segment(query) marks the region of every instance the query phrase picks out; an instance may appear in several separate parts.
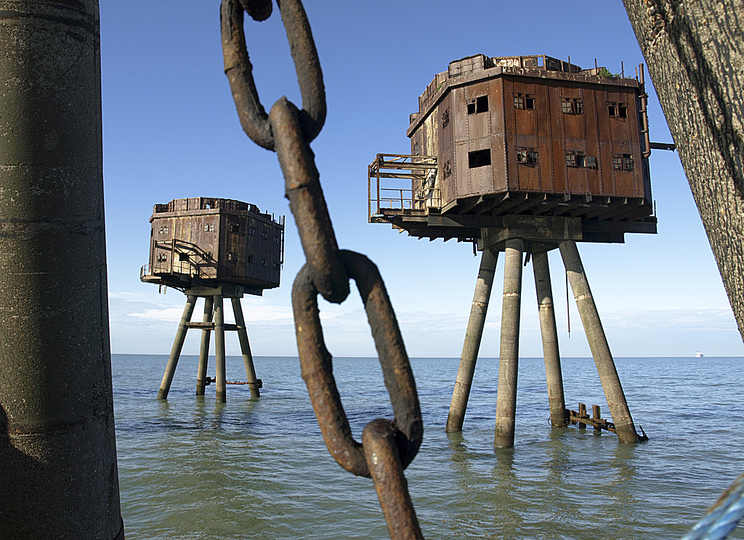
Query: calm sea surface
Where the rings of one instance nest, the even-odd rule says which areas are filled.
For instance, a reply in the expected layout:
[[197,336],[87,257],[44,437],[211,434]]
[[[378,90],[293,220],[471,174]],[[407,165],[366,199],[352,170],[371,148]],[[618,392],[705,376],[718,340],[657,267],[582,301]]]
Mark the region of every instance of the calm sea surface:
[[[621,445],[613,434],[594,435],[592,430],[550,428],[543,359],[521,358],[515,449],[493,450],[498,359],[479,359],[462,434],[445,434],[444,429],[459,359],[412,359],[426,429],[420,453],[406,471],[411,494],[425,538],[590,539],[676,539],[686,532],[744,468],[744,358],[617,358],[616,364],[635,423],[642,426],[651,439],[639,445]],[[196,357],[182,356],[167,402],[155,399],[167,357],[151,355],[113,355],[113,378],[122,510],[128,539],[380,539],[389,538],[371,480],[352,476],[340,468],[327,453],[315,420],[296,358],[256,357],[256,373],[264,382],[261,399],[252,401],[247,386],[228,386],[227,404],[215,404],[213,384],[203,399],[195,397]],[[356,439],[369,419],[392,416],[376,358],[334,358],[338,386]],[[562,359],[567,407],[576,409],[578,402],[601,405],[604,418],[610,418],[593,360]],[[227,358],[228,380],[246,380],[241,357]],[[729,538],[744,538],[743,524]]]

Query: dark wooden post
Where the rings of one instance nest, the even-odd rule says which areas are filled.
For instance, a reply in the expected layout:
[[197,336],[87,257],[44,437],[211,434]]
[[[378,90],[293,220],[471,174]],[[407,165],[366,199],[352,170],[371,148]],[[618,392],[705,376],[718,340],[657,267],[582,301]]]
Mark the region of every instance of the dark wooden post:
[[0,538],[124,539],[120,508],[114,425],[107,294],[102,170],[99,14],[98,1],[0,0],[0,224],[0,474]]

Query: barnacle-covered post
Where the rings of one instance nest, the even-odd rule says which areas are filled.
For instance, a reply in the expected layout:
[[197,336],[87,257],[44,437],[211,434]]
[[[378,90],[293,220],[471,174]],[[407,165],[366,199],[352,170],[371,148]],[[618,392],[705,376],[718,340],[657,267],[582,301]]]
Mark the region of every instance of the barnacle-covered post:
[[29,539],[35,538],[124,539],[120,508],[113,411],[105,251],[98,1],[0,0],[0,274],[0,517],[0,538]]

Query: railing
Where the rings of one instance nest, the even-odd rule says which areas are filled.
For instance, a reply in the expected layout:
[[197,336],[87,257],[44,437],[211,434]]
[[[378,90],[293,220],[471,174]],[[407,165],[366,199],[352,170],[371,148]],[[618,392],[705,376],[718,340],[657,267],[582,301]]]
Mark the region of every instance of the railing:
[[426,214],[431,209],[438,209],[442,207],[441,190],[436,187],[437,163],[436,157],[393,154],[377,154],[376,158],[368,168],[368,220],[372,221],[373,216],[382,216],[407,212]]
[[[206,279],[215,278],[217,274],[217,261],[209,254],[196,245],[182,240],[173,239],[169,241],[156,241],[154,248],[155,262],[151,265],[145,265],[141,268],[140,275],[141,280],[144,276],[167,274],[179,274]],[[169,256],[163,256],[161,260],[157,259],[162,255],[166,254],[162,252],[168,252]]]

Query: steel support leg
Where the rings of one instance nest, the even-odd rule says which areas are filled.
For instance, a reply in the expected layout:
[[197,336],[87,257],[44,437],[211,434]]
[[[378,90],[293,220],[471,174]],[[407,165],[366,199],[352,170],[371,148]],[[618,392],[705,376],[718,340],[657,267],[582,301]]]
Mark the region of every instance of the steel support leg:
[[219,295],[214,295],[215,338],[216,368],[215,386],[216,384],[216,398],[218,402],[226,402],[226,375],[225,352],[225,337],[224,320],[223,297]]
[[494,278],[495,269],[499,252],[487,248],[483,251],[472,305],[460,362],[445,431],[450,432],[461,431],[465,415],[481,340]]
[[517,238],[506,241],[501,331],[499,370],[494,447],[499,448],[513,447],[514,442],[514,435],[516,408],[520,310],[521,304],[521,290],[523,242]]
[[[204,395],[205,391],[209,352],[210,338],[211,329],[205,327],[202,332],[197,376],[196,395]],[[213,316],[214,301],[213,297],[205,297],[203,323],[211,323]]]
[[536,289],[547,382],[549,405],[552,425],[556,427],[567,426],[566,417],[565,400],[554,307],[547,252],[532,253],[532,260]]
[[189,295],[187,300],[167,364],[165,372],[163,376],[158,394],[158,399],[167,399],[169,391],[187,332],[187,324],[191,319],[197,298],[198,297]]
[[560,244],[560,250],[591,350],[616,429],[620,442],[638,442],[638,437],[632,419],[600,319],[575,242],[567,241]]
[[251,398],[259,398],[260,394],[258,381],[256,375],[248,337],[240,300],[239,298],[231,298],[235,318],[240,345],[246,373],[248,385],[251,393]]

